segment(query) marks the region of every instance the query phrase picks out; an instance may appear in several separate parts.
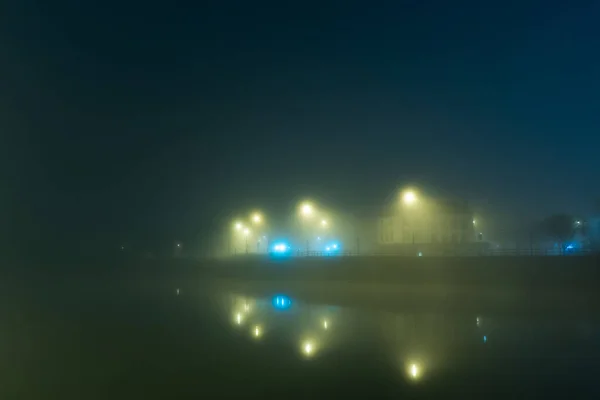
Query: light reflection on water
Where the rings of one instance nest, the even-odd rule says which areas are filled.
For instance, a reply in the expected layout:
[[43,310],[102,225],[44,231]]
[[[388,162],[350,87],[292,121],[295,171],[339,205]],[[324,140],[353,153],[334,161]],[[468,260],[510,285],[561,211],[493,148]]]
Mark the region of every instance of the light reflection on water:
[[[246,326],[248,339],[267,344],[276,337],[287,342],[302,360],[316,360],[331,354],[358,351],[367,351],[385,361],[409,382],[423,382],[436,370],[451,369],[468,359],[487,358],[492,362],[496,359],[509,356],[524,357],[547,354],[549,344],[558,339],[580,344],[581,340],[589,340],[590,323],[586,324],[587,339],[580,337],[581,330],[573,329],[573,324],[562,321],[538,321],[526,319],[496,318],[485,315],[449,315],[430,313],[400,313],[314,304],[291,298],[283,294],[261,298],[229,294],[220,295],[222,304],[226,304],[227,313],[234,316],[234,329]],[[571,351],[568,346],[558,347],[553,344],[552,351]]]

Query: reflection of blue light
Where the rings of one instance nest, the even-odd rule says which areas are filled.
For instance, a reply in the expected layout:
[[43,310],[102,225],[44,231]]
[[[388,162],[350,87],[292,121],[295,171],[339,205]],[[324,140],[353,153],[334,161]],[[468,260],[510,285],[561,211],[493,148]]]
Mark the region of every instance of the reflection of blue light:
[[289,297],[282,295],[278,295],[274,297],[272,301],[274,308],[282,310],[288,309],[291,305],[291,301]]
[[567,250],[571,250],[574,249],[574,245],[573,244],[569,244],[566,248]]
[[483,336],[483,342],[486,343],[487,341],[487,336]]

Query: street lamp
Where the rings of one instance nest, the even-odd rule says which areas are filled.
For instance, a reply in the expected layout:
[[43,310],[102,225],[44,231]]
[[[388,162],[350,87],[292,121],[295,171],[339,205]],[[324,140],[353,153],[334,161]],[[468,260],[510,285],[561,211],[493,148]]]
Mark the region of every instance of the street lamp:
[[[301,203],[299,208],[300,214],[303,219],[309,219],[314,213],[314,209],[313,205],[309,202],[305,202]],[[309,253],[309,249],[310,251],[309,245],[310,239],[307,239],[306,244],[306,254],[308,257]],[[311,236],[310,234],[309,237]]]
[[313,206],[309,203],[303,203],[300,208],[301,214],[304,217],[311,217],[314,211]]
[[321,226],[325,228],[325,226],[326,228],[328,224],[327,220],[323,219],[321,222]]
[[417,197],[414,191],[410,190],[403,192],[402,198],[405,205],[412,205],[417,202]]
[[243,234],[245,238],[245,242],[246,254],[248,253],[248,237],[250,233],[250,230],[248,228],[244,228],[243,233]]
[[[412,207],[418,202],[418,198],[416,193],[412,190],[405,190],[402,195],[402,201],[405,206]],[[415,224],[414,218],[411,218],[411,223],[410,223],[412,231],[412,242],[414,246],[415,240],[415,231],[414,222]]]
[[236,230],[240,231],[243,227],[241,223],[239,222],[235,222],[234,227]]
[[259,213],[257,212],[253,214],[251,218],[253,223],[256,224],[260,224],[262,221],[262,215]]

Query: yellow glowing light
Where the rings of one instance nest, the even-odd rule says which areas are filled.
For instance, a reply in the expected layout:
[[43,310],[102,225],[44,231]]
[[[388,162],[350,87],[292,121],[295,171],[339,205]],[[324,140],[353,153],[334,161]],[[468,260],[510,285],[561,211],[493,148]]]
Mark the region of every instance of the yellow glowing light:
[[412,364],[410,368],[410,373],[413,378],[417,378],[419,373],[419,370],[416,364]]
[[323,327],[326,331],[328,328],[328,322],[325,318],[325,320],[323,320]]
[[403,195],[403,200],[405,204],[409,205],[413,204],[417,201],[417,197],[414,191],[405,191]]
[[242,317],[240,313],[237,313],[236,316],[236,322],[239,326],[240,325],[242,321]]
[[324,227],[326,227],[328,224],[327,220],[323,219],[321,222],[321,225]]
[[246,236],[248,236],[250,232],[251,231],[247,228],[246,227],[243,231],[243,234]]
[[256,325],[253,329],[253,336],[256,338],[260,337],[262,335],[262,331],[260,326]]
[[252,216],[252,221],[257,224],[262,222],[262,216],[258,213],[254,213]]
[[476,226],[476,221],[474,218],[472,222],[474,226],[475,224]]
[[240,222],[236,222],[234,225],[235,229],[239,231],[240,230],[241,230],[243,226],[242,225]]
[[314,349],[314,345],[310,342],[305,342],[303,346],[303,350],[306,355],[310,355],[313,353]]
[[422,365],[416,362],[412,362],[408,364],[406,366],[407,369],[406,372],[409,377],[413,380],[417,380],[423,377],[423,370]]
[[309,203],[304,203],[301,207],[301,212],[303,216],[307,217],[312,215],[313,213],[313,206]]

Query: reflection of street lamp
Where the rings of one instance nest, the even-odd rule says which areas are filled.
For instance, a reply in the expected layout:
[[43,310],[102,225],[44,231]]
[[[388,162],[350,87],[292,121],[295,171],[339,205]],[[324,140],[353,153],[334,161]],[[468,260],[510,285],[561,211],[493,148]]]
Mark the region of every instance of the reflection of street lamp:
[[255,338],[259,338],[262,334],[261,326],[257,325],[253,327],[253,335]]
[[410,370],[411,377],[416,378],[417,378],[418,374],[419,371],[417,366],[415,365],[417,364],[412,364]]
[[313,355],[315,350],[315,344],[311,340],[307,340],[302,343],[302,352],[303,352],[305,356],[309,357]]
[[412,363],[408,363],[406,367],[406,371],[409,377],[413,380],[418,380],[422,377],[423,373],[423,368],[421,364],[414,362],[410,362]]

